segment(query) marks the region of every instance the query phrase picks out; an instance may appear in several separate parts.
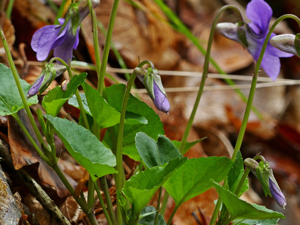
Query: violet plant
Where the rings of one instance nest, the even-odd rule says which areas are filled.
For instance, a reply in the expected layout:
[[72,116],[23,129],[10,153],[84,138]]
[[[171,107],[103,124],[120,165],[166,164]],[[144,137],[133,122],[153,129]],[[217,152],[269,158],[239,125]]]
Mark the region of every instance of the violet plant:
[[[290,57],[294,50],[285,53],[271,46],[268,40],[273,36],[274,44],[278,42],[272,32],[277,24],[284,19],[291,18],[300,23],[299,19],[291,14],[280,17],[268,31],[272,10],[263,0],[253,0],[248,4],[246,12],[252,23],[245,24],[239,10],[233,6],[225,6],[220,9],[213,22],[205,58],[202,80],[194,106],[183,137],[179,145],[164,136],[163,125],[155,111],[129,93],[137,76],[141,80],[158,110],[167,113],[172,111],[158,71],[151,61],[143,61],[134,69],[126,86],[122,84],[116,84],[105,88],[104,79],[113,27],[119,0],[114,1],[101,64],[98,45],[97,24],[94,8],[99,4],[98,0],[70,4],[70,8],[65,20],[60,20],[61,25],[52,25],[42,28],[35,33],[32,40],[32,49],[37,52],[37,59],[43,61],[48,57],[50,50],[54,48],[54,56],[45,67],[35,83],[31,87],[19,77],[2,30],[0,34],[10,65],[10,69],[0,64],[0,71],[4,73],[0,78],[0,115],[12,115],[16,120],[42,159],[53,168],[70,193],[78,203],[92,225],[98,224],[94,212],[94,194],[95,189],[109,225],[134,225],[139,224],[170,225],[176,212],[183,203],[215,186],[220,197],[216,205],[210,224],[254,224],[259,220],[261,224],[274,224],[285,215],[254,204],[250,204],[240,199],[240,195],[248,189],[247,178],[250,170],[258,177],[266,193],[273,197],[282,208],[287,204],[284,196],[279,187],[267,162],[260,156],[262,160],[259,164],[254,160],[245,160],[246,169],[244,171],[243,160],[240,150],[252,104],[259,70],[261,66],[274,81],[278,75],[280,67],[279,57]],[[243,121],[232,158],[216,157],[189,159],[182,155],[198,142],[188,143],[187,139],[202,95],[207,75],[212,42],[215,29],[226,37],[242,43],[252,55],[256,65]],[[79,25],[90,11],[93,23],[93,34],[98,82],[97,91],[86,83],[87,72],[73,76],[70,65],[73,50],[78,44]],[[90,176],[88,184],[88,197],[84,198],[82,192],[76,193],[58,166],[54,138],[54,132],[60,138],[69,152],[79,164],[87,170]],[[46,112],[36,111],[41,126],[43,135],[39,131],[28,106],[38,102],[35,94],[41,94],[55,77],[61,73],[61,69],[69,71],[70,81],[65,91],[57,87],[48,92],[43,98],[42,105]],[[65,102],[80,109],[80,117],[79,124],[57,117],[59,111]],[[144,165],[145,169],[138,171],[126,181],[123,165],[123,154]],[[40,143],[35,142],[18,117],[17,112],[24,107]],[[233,9],[239,16],[239,25],[225,23],[217,24],[220,15],[227,9]],[[116,185],[117,209],[113,208],[106,177],[109,173],[114,176]],[[164,221],[164,213],[169,195],[175,201],[175,207],[168,221]],[[159,194],[156,208],[147,205],[157,190]],[[20,95],[11,95],[7,88],[17,90]],[[100,138],[100,129],[107,129],[103,139]],[[106,205],[100,192],[100,187],[105,194]],[[78,86],[82,86],[84,93],[79,94]],[[165,188],[164,200],[161,206],[162,192]],[[53,61],[57,61],[59,65],[53,67]],[[218,184],[224,180],[223,187]],[[297,44],[294,49],[299,53]],[[272,67],[269,60],[273,60]]]

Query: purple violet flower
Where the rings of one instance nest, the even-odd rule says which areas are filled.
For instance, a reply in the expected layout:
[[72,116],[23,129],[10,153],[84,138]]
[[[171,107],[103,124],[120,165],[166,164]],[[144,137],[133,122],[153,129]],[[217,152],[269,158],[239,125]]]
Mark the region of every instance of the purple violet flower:
[[[77,49],[79,41],[79,36],[80,24],[83,20],[89,13],[89,9],[86,1],[84,1],[79,4],[79,21],[77,30],[75,35],[72,28],[72,20],[70,17],[67,22],[66,20],[60,17],[59,21],[60,25],[51,25],[45,26],[36,31],[32,38],[31,45],[32,49],[38,54],[36,56],[38,61],[44,61],[48,56],[51,50],[54,49],[54,56],[63,59],[67,64],[71,59],[72,61],[73,49]],[[100,2],[99,0],[93,0],[93,7],[96,7]],[[64,29],[62,31],[61,28],[65,25]]]
[[269,178],[269,185],[270,191],[272,195],[272,196],[278,204],[280,206],[283,208],[285,208],[286,204],[286,200],[285,197],[282,192],[273,181]]
[[160,90],[155,81],[154,80],[153,86],[155,99],[152,99],[154,104],[158,110],[166,113],[167,115],[170,109],[170,104],[165,94]]
[[[217,26],[217,31],[222,35],[228,38],[236,41],[247,47],[248,52],[250,53],[255,61],[257,61],[263,45],[265,39],[268,33],[268,27],[273,13],[271,7],[263,0],[252,0],[247,6],[246,11],[246,15],[252,22],[242,26],[236,24],[228,23],[219,23]],[[265,71],[270,78],[275,81],[279,74],[280,70],[280,57],[290,57],[294,55],[286,53],[279,50],[272,46],[269,41],[265,52],[262,61],[261,66]],[[241,32],[245,32],[246,44],[242,39],[240,35]],[[271,38],[276,34],[272,33]]]

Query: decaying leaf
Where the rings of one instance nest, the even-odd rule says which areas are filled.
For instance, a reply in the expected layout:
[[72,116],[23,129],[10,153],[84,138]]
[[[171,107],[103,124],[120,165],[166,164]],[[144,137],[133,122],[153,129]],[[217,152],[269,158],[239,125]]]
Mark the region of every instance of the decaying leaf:
[[[11,22],[11,20],[6,17],[5,13],[1,12],[0,15],[0,23],[7,41],[7,42],[10,47],[14,44],[15,40],[15,31],[14,27]],[[2,42],[0,42],[0,55],[5,54],[5,50],[4,50]]]
[[[20,128],[12,117],[9,117],[8,129],[9,145],[10,143],[11,154],[13,161],[14,166],[16,170],[20,169],[24,166],[31,165],[39,162],[38,173],[40,178],[43,183],[51,186],[56,188],[56,191],[59,197],[63,197],[68,195],[68,192],[61,180],[58,177],[52,168],[45,163],[40,157]],[[18,113],[23,123],[28,130],[29,121],[25,119],[27,117],[22,116]]]
[[0,166],[0,224],[5,225],[17,225],[22,215],[22,213],[21,209],[13,195],[8,184],[6,180],[6,176],[2,170],[1,164]]

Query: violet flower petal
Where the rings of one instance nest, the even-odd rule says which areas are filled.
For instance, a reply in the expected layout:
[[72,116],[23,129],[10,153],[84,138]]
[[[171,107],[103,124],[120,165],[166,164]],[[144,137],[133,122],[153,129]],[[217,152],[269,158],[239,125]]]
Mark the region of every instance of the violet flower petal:
[[27,98],[29,98],[37,94],[38,93],[41,86],[45,77],[45,75],[42,76],[32,85],[27,94]]
[[170,105],[168,100],[166,96],[161,91],[155,82],[154,81],[153,86],[155,99],[153,100],[154,104],[158,110],[159,110],[168,114],[168,113],[170,109]]
[[37,51],[37,56],[36,56],[38,61],[43,61],[48,57],[49,53],[52,48],[52,46],[56,40],[58,34],[60,30],[58,25],[50,25],[43,27],[36,31],[32,38],[31,43],[32,48],[36,53]]
[[[59,57],[65,61],[67,63],[69,63],[69,60],[72,60],[73,52],[73,47],[76,43],[77,37],[78,39],[79,32],[76,33],[76,36],[73,36],[72,31],[73,30],[69,29],[64,36],[65,38],[63,43],[58,46],[54,48],[54,55],[55,57]],[[78,40],[77,43],[78,45]]]
[[279,190],[277,186],[273,183],[273,182],[269,177],[269,186],[272,196],[278,204],[280,206],[283,208],[285,208],[286,204],[286,200],[284,195],[283,194],[281,190]]
[[253,0],[247,5],[246,10],[246,14],[247,16],[252,22],[248,24],[254,32],[258,37],[264,37],[267,35],[269,23],[273,13],[271,7],[263,0]]

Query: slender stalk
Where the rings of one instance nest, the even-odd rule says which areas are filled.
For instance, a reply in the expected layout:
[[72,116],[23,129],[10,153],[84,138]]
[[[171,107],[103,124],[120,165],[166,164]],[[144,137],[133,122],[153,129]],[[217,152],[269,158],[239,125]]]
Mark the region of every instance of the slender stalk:
[[172,213],[167,223],[167,225],[170,225],[175,214],[181,204],[177,204],[179,205],[176,205],[172,212]]
[[[295,16],[290,14],[286,14],[278,18],[274,23],[270,29],[265,39],[258,59],[255,67],[249,95],[244,115],[242,123],[237,140],[232,158],[232,161],[234,161],[236,157],[237,152],[240,150],[247,125],[247,124],[252,106],[258,75],[262,60],[267,46],[272,33],[277,24],[284,19],[289,18],[294,19],[298,24],[300,28],[300,22],[299,18]],[[213,216],[210,222],[210,225],[214,224],[217,218],[217,215],[219,211],[220,207],[219,205],[216,205],[213,215]],[[238,186],[242,185],[240,182]],[[219,203],[220,199],[218,199]]]
[[160,212],[160,206],[162,191],[162,187],[160,187],[159,192],[158,200],[157,205],[157,210],[155,218],[154,225],[157,225],[158,219]]
[[164,196],[162,204],[160,211],[160,214],[164,217],[167,206],[168,200],[170,195],[169,194],[165,189],[165,191]]
[[[85,110],[79,93],[78,88],[75,93],[76,97],[80,110],[83,120],[85,128],[90,130],[90,127],[87,118]],[[65,66],[66,66],[70,79],[72,79],[73,75],[70,67],[65,61],[58,57],[54,57],[48,62],[51,63],[56,60],[60,62]]]
[[[108,27],[107,32],[103,53],[101,66],[98,81],[98,90],[101,95],[102,95],[104,87],[104,82],[105,74],[107,63],[110,48],[110,44],[111,42],[113,29],[114,23],[116,17],[119,0],[114,0]],[[95,21],[95,25],[97,28],[96,19]]]
[[179,149],[181,153],[183,152],[187,139],[189,133],[192,126],[193,121],[198,108],[201,97],[204,89],[205,83],[207,76],[209,67],[210,57],[211,48],[214,34],[217,23],[220,16],[224,11],[228,9],[232,9],[237,12],[241,19],[243,21],[242,16],[239,11],[235,6],[232,6],[228,5],[230,6],[225,6],[220,9],[215,18],[213,22],[211,30],[206,53],[205,58],[205,60],[203,68],[203,72],[201,82],[198,93],[196,98],[195,103],[186,128],[182,139],[181,142],[180,147]]
[[19,125],[28,139],[40,156],[48,165],[52,165],[52,164],[49,160],[44,154],[33,139],[31,135],[29,133],[26,128],[21,121],[17,114],[14,114],[12,115]]
[[92,176],[89,176],[88,187],[88,196],[87,200],[88,206],[90,209],[93,209],[94,205],[94,200],[95,202],[94,195],[95,188],[94,187],[94,183],[91,177]]
[[9,1],[6,11],[7,18],[10,19],[13,7],[14,1],[16,0],[9,0]]
[[[91,0],[88,0],[88,3],[90,10],[92,20],[92,24],[93,40],[94,50],[96,65],[96,70],[98,77],[98,90],[101,95],[102,95],[102,93],[104,85],[104,78],[105,74],[102,74],[103,77],[101,77],[101,71],[100,73],[101,67],[100,61],[101,62],[99,47],[98,39],[98,35],[97,20],[96,15],[94,9],[93,9]],[[106,41],[105,43],[105,47],[107,45]],[[99,91],[101,88],[101,92]],[[106,64],[105,67],[106,69]]]
[[103,199],[98,186],[96,182],[94,183],[96,191],[97,192],[98,198],[103,209],[103,211],[109,225],[115,225],[112,222],[111,218],[107,210]]
[[116,225],[117,225],[117,222],[113,208],[113,207],[109,191],[106,178],[105,176],[104,176],[99,179],[102,191],[104,192],[105,198],[107,204],[108,212],[112,221],[113,224]]
[[[121,192],[121,190],[123,186],[123,169],[122,158],[123,138],[124,127],[125,115],[128,101],[130,93],[131,88],[135,80],[136,76],[137,75],[133,72],[128,82],[126,90],[124,96],[122,105],[120,121],[119,126],[117,141],[116,152],[116,158],[117,164],[116,168],[118,172],[118,174],[116,174],[116,189]],[[118,225],[122,225],[122,219],[121,206],[119,202],[117,200],[117,205]]]
[[42,136],[36,124],[32,114],[30,110],[29,106],[27,103],[26,98],[20,83],[19,76],[13,61],[6,39],[3,32],[2,28],[0,28],[0,34],[1,40],[3,44],[8,60],[10,67],[20,95],[26,112],[34,131],[41,145],[47,148],[47,145],[46,145]]
[[55,23],[53,24],[58,25],[59,23],[58,19],[61,18],[65,7],[65,5],[67,1],[68,0],[62,0],[62,3],[61,4],[58,12],[55,19]]

